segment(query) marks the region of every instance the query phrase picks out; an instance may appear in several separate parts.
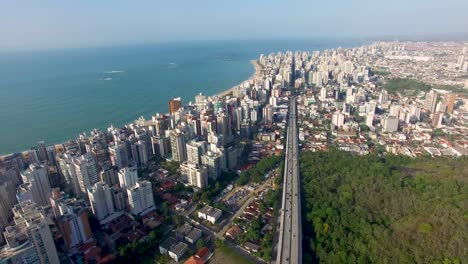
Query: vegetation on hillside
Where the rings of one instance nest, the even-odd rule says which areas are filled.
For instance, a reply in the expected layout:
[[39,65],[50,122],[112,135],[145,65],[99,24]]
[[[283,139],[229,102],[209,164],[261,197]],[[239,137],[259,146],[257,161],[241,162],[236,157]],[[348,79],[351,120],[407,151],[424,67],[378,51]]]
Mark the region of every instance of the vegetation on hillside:
[[385,87],[389,93],[394,94],[400,93],[404,95],[410,96],[415,95],[419,92],[425,92],[430,91],[433,87],[433,89],[444,90],[453,92],[458,93],[467,94],[468,90],[464,89],[463,87],[452,85],[431,85],[418,81],[414,79],[395,78],[387,81]]
[[467,200],[468,159],[441,159],[422,158],[412,159],[401,156],[392,156],[380,157],[376,155],[357,156],[335,150],[328,152],[306,152],[301,155],[301,174],[303,193],[302,208],[303,212],[304,256],[304,263],[318,262],[325,263],[467,263],[466,253],[468,242],[468,215]]
[[400,93],[404,95],[415,95],[419,92],[423,91],[424,92],[430,91],[431,90],[431,86],[422,82],[412,79],[395,78],[387,81],[385,85],[385,87],[389,93],[393,94]]

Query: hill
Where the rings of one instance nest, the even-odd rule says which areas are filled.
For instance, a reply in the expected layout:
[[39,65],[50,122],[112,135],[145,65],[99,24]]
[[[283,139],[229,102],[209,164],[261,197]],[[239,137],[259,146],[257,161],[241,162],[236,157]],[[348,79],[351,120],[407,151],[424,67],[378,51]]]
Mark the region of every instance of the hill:
[[382,158],[374,155],[356,156],[335,150],[328,152],[306,152],[301,155],[301,174],[303,193],[302,207],[304,242],[304,263],[316,261],[323,263],[458,263],[467,261],[468,229],[467,225],[468,215],[467,201],[468,159],[433,159],[427,158],[411,159],[400,156],[390,156]]

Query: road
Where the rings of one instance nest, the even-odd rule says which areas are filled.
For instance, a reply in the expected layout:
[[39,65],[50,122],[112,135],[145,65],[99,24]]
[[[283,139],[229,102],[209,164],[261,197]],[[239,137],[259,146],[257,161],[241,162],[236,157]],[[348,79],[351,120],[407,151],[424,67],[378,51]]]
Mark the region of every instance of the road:
[[290,103],[287,134],[285,162],[283,185],[282,204],[280,218],[280,225],[277,256],[276,261],[277,264],[284,264],[291,263],[293,264],[302,263],[302,237],[301,216],[300,193],[299,167],[298,160],[299,157],[297,119],[296,114],[297,110],[296,103],[296,97],[292,97]]

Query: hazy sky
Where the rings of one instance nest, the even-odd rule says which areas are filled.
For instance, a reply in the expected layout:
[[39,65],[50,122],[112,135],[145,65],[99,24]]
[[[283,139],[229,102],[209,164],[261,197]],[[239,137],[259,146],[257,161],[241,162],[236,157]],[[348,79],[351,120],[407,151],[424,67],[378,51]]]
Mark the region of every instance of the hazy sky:
[[302,38],[327,37],[367,37],[397,35],[413,36],[468,33],[468,0],[319,0],[164,0],[9,0],[0,0],[0,49],[24,49],[73,47],[171,41],[223,39]]

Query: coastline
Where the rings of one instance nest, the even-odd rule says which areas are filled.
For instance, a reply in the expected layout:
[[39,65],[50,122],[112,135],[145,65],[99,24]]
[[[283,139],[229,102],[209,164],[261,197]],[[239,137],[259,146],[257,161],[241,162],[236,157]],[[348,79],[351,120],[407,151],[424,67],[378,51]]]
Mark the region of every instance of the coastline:
[[246,80],[245,80],[238,84],[232,87],[217,94],[216,95],[220,97],[224,97],[232,93],[234,89],[242,84],[243,82],[248,81],[261,76],[261,71],[263,70],[263,66],[255,59],[256,60],[250,60],[250,64],[254,67],[255,70],[253,74]]

